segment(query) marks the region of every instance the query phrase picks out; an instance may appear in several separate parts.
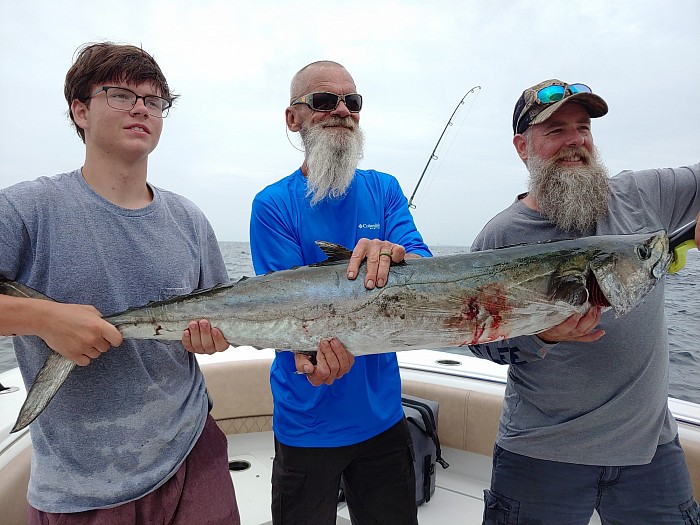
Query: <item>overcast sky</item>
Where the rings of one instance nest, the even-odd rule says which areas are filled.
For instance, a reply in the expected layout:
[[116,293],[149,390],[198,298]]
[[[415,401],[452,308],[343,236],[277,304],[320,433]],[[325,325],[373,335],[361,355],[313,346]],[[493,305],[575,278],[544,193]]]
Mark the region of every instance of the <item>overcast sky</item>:
[[409,197],[444,127],[461,98],[475,85],[442,141],[438,158],[416,194],[414,217],[428,245],[469,245],[484,223],[526,189],[526,172],[512,145],[512,110],[523,89],[547,78],[586,83],[609,103],[609,115],[593,122],[594,139],[612,174],[622,170],[687,165],[700,159],[700,1],[590,0],[583,2],[548,2],[503,0],[298,2],[278,1],[62,1],[0,0],[0,127],[0,188],[27,179],[69,171],[82,166],[85,148],[67,119],[62,85],[76,49],[85,42],[107,40],[138,45],[156,57],[174,91],[182,95],[166,120],[161,142],[149,160],[149,181],[187,196],[205,211],[220,240],[247,241],[251,199],[260,189],[297,169],[303,157],[289,142],[284,121],[291,77],[305,64],[322,59],[338,60],[350,71],[365,102],[360,123],[366,134],[365,157],[360,166],[394,174]]

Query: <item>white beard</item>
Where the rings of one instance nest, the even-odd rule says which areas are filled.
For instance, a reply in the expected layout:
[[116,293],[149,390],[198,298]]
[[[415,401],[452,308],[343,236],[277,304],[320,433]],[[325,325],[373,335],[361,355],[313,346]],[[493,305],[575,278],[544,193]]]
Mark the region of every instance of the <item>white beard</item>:
[[[363,157],[364,136],[359,127],[351,117],[341,118],[331,117],[315,125],[309,126],[303,125],[300,131],[301,138],[305,148],[307,172],[307,196],[311,197],[312,206],[327,198],[336,198],[344,196],[353,178],[358,164]],[[336,129],[332,126],[342,125],[347,129]]]
[[[530,152],[527,165],[530,172],[529,187],[530,194],[535,198],[542,213],[546,216],[559,228],[566,231],[574,231],[585,234],[603,217],[607,214],[611,191],[607,168],[602,164],[596,150],[592,156],[584,147],[563,149],[553,159],[542,159]],[[558,159],[567,157],[573,153],[579,155],[584,161],[586,165],[574,167],[563,167],[557,164]]]

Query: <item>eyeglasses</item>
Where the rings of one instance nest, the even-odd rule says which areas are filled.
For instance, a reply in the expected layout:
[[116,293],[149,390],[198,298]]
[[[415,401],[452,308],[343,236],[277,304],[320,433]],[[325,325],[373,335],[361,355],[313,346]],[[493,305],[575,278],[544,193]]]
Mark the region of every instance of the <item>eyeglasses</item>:
[[326,92],[316,92],[304,95],[292,101],[290,105],[305,104],[315,111],[328,112],[334,111],[337,107],[341,99],[350,113],[358,113],[362,108],[362,96],[357,93],[342,95]]
[[92,98],[104,91],[106,95],[107,104],[114,109],[124,111],[129,111],[134,108],[138,100],[142,99],[149,115],[160,118],[167,117],[169,109],[173,103],[169,100],[155,95],[141,96],[128,89],[124,88],[109,86],[104,86],[87,98]]
[[577,84],[563,85],[553,85],[542,88],[537,93],[537,99],[540,104],[548,104],[562,100],[566,95],[567,90],[570,95],[578,93],[592,93],[591,88],[584,84],[576,83]]

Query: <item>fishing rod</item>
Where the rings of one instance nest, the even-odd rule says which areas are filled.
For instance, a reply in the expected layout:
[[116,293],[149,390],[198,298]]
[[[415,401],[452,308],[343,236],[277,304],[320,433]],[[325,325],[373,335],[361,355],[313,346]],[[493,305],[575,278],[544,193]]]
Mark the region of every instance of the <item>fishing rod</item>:
[[408,201],[408,208],[415,209],[416,207],[413,203],[413,199],[431,162],[438,159],[437,155],[435,154],[441,141],[447,130],[453,124],[452,120],[460,107],[462,105],[469,94],[482,88],[479,86],[473,86],[464,96],[457,105],[444,128],[420,176],[415,188]]

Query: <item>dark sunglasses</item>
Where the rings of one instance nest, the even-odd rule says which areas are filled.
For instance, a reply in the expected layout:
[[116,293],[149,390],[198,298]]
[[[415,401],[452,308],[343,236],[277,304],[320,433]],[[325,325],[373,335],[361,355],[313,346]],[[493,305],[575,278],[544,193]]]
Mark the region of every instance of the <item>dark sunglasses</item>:
[[315,111],[328,112],[334,111],[337,107],[341,99],[350,113],[358,113],[362,108],[362,96],[357,93],[342,95],[326,92],[316,92],[304,95],[292,101],[290,105],[305,104]]

